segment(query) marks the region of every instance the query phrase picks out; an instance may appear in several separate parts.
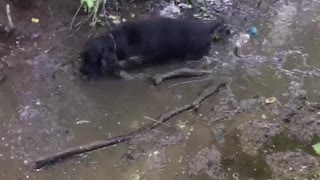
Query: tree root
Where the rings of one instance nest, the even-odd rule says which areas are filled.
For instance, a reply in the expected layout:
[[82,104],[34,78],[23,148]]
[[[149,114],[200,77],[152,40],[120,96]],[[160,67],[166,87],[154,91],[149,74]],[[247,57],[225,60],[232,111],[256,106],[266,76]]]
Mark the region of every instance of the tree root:
[[211,72],[213,71],[205,70],[200,70],[187,68],[184,68],[180,69],[168,72],[169,73],[155,75],[153,78],[153,81],[155,85],[159,85],[162,81],[172,78],[185,77],[196,77],[205,75],[213,73]]
[[190,104],[180,107],[174,109],[161,115],[157,120],[157,122],[141,128],[136,131],[127,134],[109,138],[109,139],[97,141],[87,144],[76,147],[71,148],[46,157],[41,158],[33,163],[33,169],[40,169],[45,166],[52,164],[60,160],[65,159],[72,156],[84,153],[103,148],[118,144],[124,142],[128,141],[134,138],[138,135],[149,132],[150,130],[154,129],[159,126],[170,120],[171,118],[191,109],[198,109],[201,103],[211,96],[215,95],[219,92],[221,88],[228,86],[232,82],[228,79],[221,79],[219,84],[211,86],[203,90],[197,98]]

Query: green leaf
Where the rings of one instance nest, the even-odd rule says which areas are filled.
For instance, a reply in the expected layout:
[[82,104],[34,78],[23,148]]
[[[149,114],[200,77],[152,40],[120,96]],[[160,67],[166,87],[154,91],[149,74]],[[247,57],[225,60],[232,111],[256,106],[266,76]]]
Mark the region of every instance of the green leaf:
[[315,151],[319,156],[320,154],[320,143],[316,143],[318,144],[315,144],[312,146]]
[[95,1],[97,0],[80,0],[81,5],[83,5],[85,9],[86,12],[90,12],[94,9],[95,5]]

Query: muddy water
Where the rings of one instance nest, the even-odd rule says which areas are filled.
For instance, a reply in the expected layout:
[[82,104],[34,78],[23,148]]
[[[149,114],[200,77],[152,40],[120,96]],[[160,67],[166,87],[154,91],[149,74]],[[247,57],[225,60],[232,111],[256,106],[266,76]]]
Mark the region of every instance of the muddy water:
[[[32,5],[31,10],[13,9],[16,24],[24,27],[15,42],[5,37],[1,37],[5,47],[0,54],[9,78],[0,87],[0,179],[98,179],[209,179],[208,175],[188,176],[188,160],[204,147],[218,146],[224,158],[237,154],[235,162],[223,164],[223,173],[227,180],[238,176],[242,179],[267,179],[271,177],[271,172],[264,160],[264,156],[253,157],[241,152],[239,140],[231,127],[238,126],[238,123],[227,123],[232,135],[224,137],[221,144],[213,130],[202,121],[210,116],[204,112],[197,115],[186,113],[178,117],[161,130],[169,133],[162,136],[172,138],[175,145],[159,147],[158,141],[136,145],[124,144],[72,158],[43,170],[37,172],[30,170],[29,164],[33,160],[69,147],[76,146],[96,140],[129,132],[153,121],[144,117],[154,118],[169,109],[192,101],[208,82],[197,82],[180,85],[172,85],[187,80],[168,81],[158,87],[153,87],[149,81],[138,80],[126,81],[111,78],[93,82],[83,82],[73,76],[73,67],[69,62],[77,58],[78,51],[90,31],[90,27],[85,27],[70,38],[68,32],[68,25],[77,6],[76,2],[62,2],[65,6],[61,7],[52,2],[47,5],[40,2]],[[231,20],[236,31],[242,31],[252,26],[257,26],[260,35],[244,46],[242,52],[245,56],[240,59],[232,56],[232,44],[214,47],[212,55],[206,59],[211,62],[223,57],[223,62],[214,68],[215,73],[213,78],[229,77],[233,79],[231,90],[239,101],[257,94],[267,97],[273,96],[283,101],[287,98],[288,86],[291,81],[303,82],[303,89],[307,89],[310,101],[319,101],[320,82],[318,76],[320,40],[320,3],[315,1],[294,1],[286,3],[281,1],[272,4],[268,1],[263,1],[259,11],[252,1],[239,1],[240,11],[238,10]],[[130,166],[122,158],[126,152],[138,151],[139,147],[143,149],[141,157]],[[147,73],[163,72],[178,67],[178,65],[168,65],[143,70]],[[144,2],[138,2],[129,9],[137,14]],[[243,122],[258,117],[248,116],[238,116],[237,121]],[[188,135],[178,142],[179,136],[174,133],[177,129]],[[40,24],[29,23],[30,17],[40,17]],[[210,100],[205,104],[210,107],[219,102]],[[219,54],[215,55],[214,50],[219,50]],[[21,34],[29,36],[22,39]],[[249,19],[245,24],[243,18]],[[302,77],[307,73],[307,78]]]

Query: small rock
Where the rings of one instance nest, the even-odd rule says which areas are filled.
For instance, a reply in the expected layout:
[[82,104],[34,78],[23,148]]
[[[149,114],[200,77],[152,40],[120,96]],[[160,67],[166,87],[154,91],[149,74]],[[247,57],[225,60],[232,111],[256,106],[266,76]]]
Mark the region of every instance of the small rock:
[[31,22],[36,24],[40,22],[41,21],[37,18],[33,18],[32,17]]
[[175,18],[181,15],[181,12],[179,7],[174,4],[174,2],[171,3],[162,10],[160,12],[160,16]]

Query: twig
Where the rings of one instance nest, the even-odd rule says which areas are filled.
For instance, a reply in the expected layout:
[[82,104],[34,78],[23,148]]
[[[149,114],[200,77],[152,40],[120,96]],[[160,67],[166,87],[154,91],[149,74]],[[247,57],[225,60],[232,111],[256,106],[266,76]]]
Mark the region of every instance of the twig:
[[48,10],[50,11],[50,15],[49,24],[50,25],[52,21],[53,15],[54,14],[52,9],[51,8],[49,4],[48,6]]
[[80,22],[75,25],[76,26],[80,26],[74,31],[77,32],[83,25],[84,24],[91,18],[91,15],[92,17],[94,13],[92,13],[88,15],[86,19],[85,17],[85,19],[80,21]]
[[81,4],[74,15],[70,24],[70,32],[72,30],[73,24],[75,20],[76,17],[81,9],[83,5]]
[[259,0],[256,5],[256,6],[259,10],[261,7],[261,3],[262,5],[263,0]]
[[99,7],[101,3],[101,0],[97,0],[95,3],[95,7],[93,16],[92,21],[92,25],[91,23],[92,27],[91,30],[88,36],[88,39],[92,34],[93,32],[97,22],[98,18],[98,13]]
[[14,24],[13,24],[11,15],[10,6],[8,3],[6,6],[6,12],[8,20],[10,31],[14,29]]
[[106,23],[111,30],[111,26],[107,17],[106,6],[105,8],[106,4],[106,0],[103,0],[103,12]]
[[215,95],[219,92],[221,88],[228,86],[230,82],[229,80],[220,80],[219,84],[211,86],[203,90],[201,94],[190,104],[180,107],[174,109],[161,115],[157,120],[157,122],[141,128],[133,132],[115,137],[109,138],[105,140],[97,141],[84,145],[77,147],[71,148],[46,157],[40,159],[35,161],[33,165],[33,169],[39,169],[47,165],[52,164],[60,160],[65,159],[72,156],[107,147],[121,143],[132,139],[141,134],[146,133],[154,129],[170,120],[171,118],[180,114],[183,112],[193,109],[198,109],[201,103],[211,96]]
[[[145,116],[144,117],[144,118],[155,122],[160,122],[158,120]],[[163,125],[165,125],[165,126],[174,128],[174,127],[164,123],[160,123]]]
[[85,19],[80,21],[80,22],[75,25],[76,26],[74,27],[79,26],[72,34],[71,33],[69,37],[71,37],[75,34],[74,33],[78,32],[85,22],[87,22],[93,14],[94,13],[92,13],[88,15],[86,19],[85,17]]
[[89,32],[88,38],[90,38],[95,28],[96,21],[95,20],[90,31],[90,34]]
[[209,74],[213,73],[211,72],[213,71],[205,70],[200,70],[187,68],[184,68],[176,70],[163,74],[155,75],[153,79],[155,85],[158,85],[163,81],[167,79],[173,78],[184,77],[194,77],[201,76]]
[[85,22],[89,20],[94,13],[89,13],[91,14],[87,15],[87,17],[82,19],[83,20],[81,20],[76,24],[74,25],[75,27],[82,26]]
[[182,82],[169,85],[168,87],[170,88],[176,86],[183,85],[191,83],[201,82],[205,81],[212,80],[212,78],[201,78],[203,79],[199,79],[187,81]]

